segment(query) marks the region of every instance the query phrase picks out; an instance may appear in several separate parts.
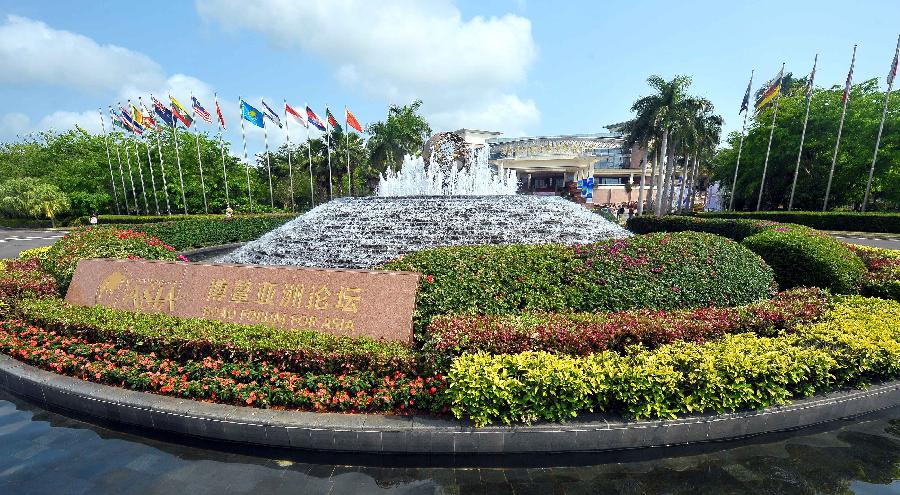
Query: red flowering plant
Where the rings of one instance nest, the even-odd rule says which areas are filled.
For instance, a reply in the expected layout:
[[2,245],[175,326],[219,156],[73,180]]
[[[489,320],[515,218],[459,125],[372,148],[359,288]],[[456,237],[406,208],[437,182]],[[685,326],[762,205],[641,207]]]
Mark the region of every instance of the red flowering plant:
[[444,375],[416,376],[397,371],[389,374],[358,371],[339,374],[301,373],[286,371],[266,361],[226,360],[212,357],[176,360],[159,357],[155,352],[139,352],[110,342],[92,342],[79,336],[66,335],[16,320],[0,321],[0,352],[46,370],[90,381],[137,390],[192,399],[257,407],[289,408],[315,411],[411,413],[421,411],[441,413],[447,410],[445,395],[447,384]]
[[849,244],[846,245],[862,260],[867,270],[862,283],[861,293],[865,295],[900,300],[900,251]]
[[33,258],[24,260],[11,260],[4,262],[0,268],[0,313],[3,313],[10,303],[25,297],[43,297],[52,296],[58,294],[55,279],[43,270],[38,259]]
[[158,260],[187,260],[178,255],[173,247],[155,237],[135,230],[104,227],[93,227],[76,230],[68,234],[54,244],[42,259],[42,264],[46,271],[55,277],[62,291],[67,288],[79,260],[93,258],[141,259]]
[[777,294],[773,299],[736,307],[703,307],[691,309],[659,310],[644,309],[606,313],[524,313],[513,316],[445,316],[434,318],[428,328],[428,338],[423,347],[424,360],[435,369],[445,369],[455,357],[467,352],[486,352],[492,354],[513,354],[528,351],[544,351],[569,355],[586,355],[607,350],[622,352],[629,346],[638,345],[651,349],[679,340],[700,343],[731,333],[752,332],[769,337],[783,330],[790,330],[801,323],[814,321],[826,312],[829,306],[827,294],[819,289],[798,289]]

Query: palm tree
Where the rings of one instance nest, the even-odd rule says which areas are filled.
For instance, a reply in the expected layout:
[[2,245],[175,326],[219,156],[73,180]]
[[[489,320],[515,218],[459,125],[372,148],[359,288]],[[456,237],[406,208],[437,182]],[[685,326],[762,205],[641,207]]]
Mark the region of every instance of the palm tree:
[[642,150],[640,186],[638,198],[637,215],[643,215],[645,188],[645,178],[647,166],[648,149],[652,140],[659,134],[659,129],[655,126],[656,122],[651,115],[645,113],[623,124],[622,129],[625,134],[625,147],[632,148],[636,145]]
[[423,144],[431,134],[431,129],[427,121],[417,113],[422,105],[422,100],[415,100],[412,104],[402,106],[392,105],[388,111],[387,119],[369,125],[367,130],[370,135],[368,145],[371,161],[376,166],[378,170],[382,171],[389,167],[397,167],[402,163],[403,157],[408,154],[420,155]]
[[654,126],[661,130],[659,153],[660,160],[668,162],[667,166],[660,164],[660,172],[657,177],[657,198],[655,209],[657,216],[661,216],[666,183],[665,178],[669,176],[674,166],[674,159],[667,160],[669,135],[674,125],[683,118],[685,113],[684,102],[687,97],[686,91],[691,82],[691,78],[687,76],[675,76],[670,82],[657,75],[648,77],[647,83],[654,89],[655,93],[638,99],[632,106],[632,111],[636,113],[636,120],[652,122]]

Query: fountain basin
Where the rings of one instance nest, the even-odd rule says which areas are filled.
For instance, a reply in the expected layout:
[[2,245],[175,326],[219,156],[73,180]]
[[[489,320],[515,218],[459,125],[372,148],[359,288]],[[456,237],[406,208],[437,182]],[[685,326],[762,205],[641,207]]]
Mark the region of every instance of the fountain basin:
[[572,245],[626,237],[631,235],[628,231],[577,204],[559,197],[512,195],[492,196],[435,196],[340,198],[321,205],[223,257],[222,262],[270,265],[289,265],[330,268],[372,268],[410,252],[434,247],[491,244],[535,244],[558,243]]

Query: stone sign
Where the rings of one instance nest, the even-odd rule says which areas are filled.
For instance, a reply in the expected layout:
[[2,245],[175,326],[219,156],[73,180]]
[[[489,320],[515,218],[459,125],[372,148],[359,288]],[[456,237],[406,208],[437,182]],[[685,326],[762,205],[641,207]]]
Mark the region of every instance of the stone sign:
[[172,262],[133,260],[90,259],[79,261],[65,300],[74,305],[91,306],[100,305],[120,310],[144,313],[163,313],[175,316],[200,318],[244,324],[259,324],[286,329],[313,330],[344,336],[366,336],[379,339],[412,342],[412,319],[419,274],[407,272],[307,268],[295,267]]

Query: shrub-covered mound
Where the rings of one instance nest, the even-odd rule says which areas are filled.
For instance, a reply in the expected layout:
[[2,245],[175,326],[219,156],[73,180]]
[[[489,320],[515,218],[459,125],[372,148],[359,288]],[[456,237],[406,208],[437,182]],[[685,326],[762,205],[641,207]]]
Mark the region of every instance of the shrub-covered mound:
[[146,224],[132,227],[151,236],[159,238],[179,251],[195,248],[254,240],[294,218],[294,214],[280,214],[276,215],[241,215],[228,220],[221,216],[209,216],[198,218],[194,217],[176,221],[169,221]]
[[[98,223],[102,225],[129,225],[133,226],[141,224],[145,224],[169,222],[178,222],[188,220],[196,220],[225,221],[223,214],[181,214],[154,216],[140,215],[119,215],[107,214],[98,216]],[[294,213],[263,213],[259,214],[240,214],[235,216],[230,220],[236,220],[264,218],[280,218],[286,221],[296,216]],[[70,221],[69,226],[73,227],[90,225],[88,216],[81,216]]]
[[857,212],[835,211],[831,212],[809,211],[777,211],[755,212],[732,212],[702,212],[701,216],[707,218],[720,218],[753,219],[795,223],[822,230],[858,231],[866,232],[900,233],[900,213],[893,212]]
[[868,270],[863,280],[861,291],[863,295],[892,299],[900,301],[900,251],[855,245],[848,245],[862,260]]
[[574,247],[555,245],[470,246],[432,249],[413,253],[384,265],[386,269],[422,272],[416,304],[416,321],[420,331],[435,316],[442,314],[509,314],[523,311],[613,311],[640,308],[661,309],[717,305],[724,306],[743,304],[767,297],[773,293],[774,281],[771,269],[757,256],[737,243],[709,234],[687,232],[671,234],[652,234]]
[[68,234],[53,244],[41,258],[41,263],[44,269],[55,278],[61,290],[65,291],[70,282],[78,261],[83,259],[102,258],[166,260],[185,259],[177,254],[174,248],[155,237],[141,232],[104,227],[96,227],[77,230]]
[[857,293],[866,269],[860,258],[841,242],[828,236],[813,231],[809,232],[783,227],[776,227],[749,237],[743,241],[743,245],[759,255],[772,267],[780,287],[787,288],[802,286],[827,288],[837,293]]
[[466,354],[455,360],[449,373],[448,399],[456,416],[472,418],[476,424],[530,422],[539,419],[563,421],[585,411],[616,411],[635,418],[654,417],[672,418],[677,415],[710,411],[723,412],[746,408],[757,409],[845,386],[859,386],[877,380],[900,377],[900,303],[854,296],[842,300],[819,322],[801,325],[775,337],[762,337],[747,333],[725,336],[718,340],[701,343],[679,341],[650,350],[637,348],[625,355],[608,351],[577,357],[561,356],[545,352],[493,355],[484,353]]
[[15,304],[22,298],[47,297],[55,296],[58,292],[55,279],[47,274],[41,267],[38,259],[31,259],[21,260],[0,260],[0,315],[12,310],[11,305]]
[[739,241],[764,259],[775,270],[775,277],[782,289],[800,286],[813,286],[830,289],[838,293],[857,293],[865,272],[865,268],[851,250],[850,246],[808,227],[794,224],[783,224],[771,221],[742,218],[735,219],[682,216],[668,216],[660,218],[649,216],[629,218],[628,227],[635,232],[666,232],[699,231],[713,233]]
[[439,369],[448,366],[453,359],[464,353],[510,354],[528,351],[543,351],[559,354],[578,356],[609,350],[624,352],[628,346],[639,345],[650,350],[677,341],[704,342],[732,333],[750,332],[770,337],[782,330],[789,330],[800,324],[815,321],[829,309],[828,295],[820,289],[799,289],[777,294],[772,299],[736,307],[709,307],[663,311],[646,309],[607,313],[524,313],[517,315],[450,315],[435,317],[428,326],[427,337],[423,345],[423,357]]

